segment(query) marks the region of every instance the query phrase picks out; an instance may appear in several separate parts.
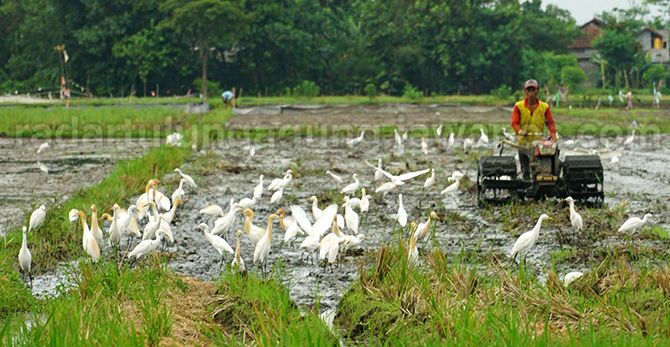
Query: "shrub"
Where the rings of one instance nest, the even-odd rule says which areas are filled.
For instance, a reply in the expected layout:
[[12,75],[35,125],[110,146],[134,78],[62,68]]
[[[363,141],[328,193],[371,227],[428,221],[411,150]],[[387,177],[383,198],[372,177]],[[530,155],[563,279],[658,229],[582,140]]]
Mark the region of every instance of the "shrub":
[[420,91],[415,87],[409,83],[406,83],[403,90],[403,97],[404,97],[411,100],[416,100],[422,98],[423,96],[422,92]]
[[371,99],[372,99],[377,96],[377,89],[374,83],[370,82],[368,82],[364,88],[364,91],[367,96]]
[[306,80],[302,80],[293,90],[293,96],[297,96],[314,97],[318,96],[320,93],[320,87],[316,85],[316,83]]

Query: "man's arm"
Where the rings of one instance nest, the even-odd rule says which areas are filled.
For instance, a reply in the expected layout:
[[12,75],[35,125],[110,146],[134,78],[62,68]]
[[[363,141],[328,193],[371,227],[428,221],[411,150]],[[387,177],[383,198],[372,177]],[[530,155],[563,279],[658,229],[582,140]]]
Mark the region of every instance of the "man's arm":
[[551,110],[549,109],[551,108],[547,108],[545,115],[545,121],[546,125],[549,130],[551,137],[554,141],[557,141],[557,132],[556,127]]
[[520,112],[517,106],[515,105],[513,109],[512,116],[512,121],[511,125],[515,133],[518,133],[520,129]]

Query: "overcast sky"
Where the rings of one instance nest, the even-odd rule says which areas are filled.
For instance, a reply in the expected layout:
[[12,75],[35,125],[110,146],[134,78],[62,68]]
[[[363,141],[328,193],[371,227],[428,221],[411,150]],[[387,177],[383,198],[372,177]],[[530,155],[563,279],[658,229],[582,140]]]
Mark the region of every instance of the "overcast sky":
[[[559,7],[570,11],[575,20],[577,25],[583,24],[592,19],[594,15],[602,13],[604,11],[610,11],[615,8],[628,9],[630,6],[631,0],[544,0],[542,3],[545,8],[547,4],[553,4]],[[640,1],[633,0],[634,3],[640,4],[642,2]]]

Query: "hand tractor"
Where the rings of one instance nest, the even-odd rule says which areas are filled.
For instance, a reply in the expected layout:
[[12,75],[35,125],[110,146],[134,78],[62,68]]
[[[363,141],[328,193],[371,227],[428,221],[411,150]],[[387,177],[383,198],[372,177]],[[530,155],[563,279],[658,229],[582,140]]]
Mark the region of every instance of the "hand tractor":
[[[604,201],[603,182],[603,166],[598,155],[585,155],[567,156],[560,162],[558,144],[550,139],[533,140],[528,146],[518,144],[507,140],[502,140],[498,146],[500,150],[498,155],[484,157],[480,158],[478,165],[477,187],[478,201],[480,206],[490,203],[504,203],[514,199],[520,200],[531,199],[537,200],[549,197],[564,198],[570,196],[576,201],[595,206],[602,206]],[[530,179],[525,179],[517,171],[517,164],[515,156],[502,156],[504,146],[512,147],[529,154],[530,160]],[[531,133],[528,136],[543,136],[543,134]]]

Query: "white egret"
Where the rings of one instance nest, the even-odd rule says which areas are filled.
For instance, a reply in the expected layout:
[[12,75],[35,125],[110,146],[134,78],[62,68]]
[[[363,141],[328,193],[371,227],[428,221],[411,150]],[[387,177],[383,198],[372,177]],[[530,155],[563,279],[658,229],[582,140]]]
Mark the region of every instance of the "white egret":
[[197,188],[197,185],[194,180],[190,175],[185,174],[178,168],[177,168],[173,170],[178,173],[182,178],[183,179],[185,179],[188,184],[193,188]]
[[311,206],[312,215],[315,220],[318,220],[322,215],[323,214],[323,210],[318,207],[318,200],[316,196],[312,196],[307,200],[311,202],[312,202],[312,208]]
[[49,171],[48,167],[44,164],[42,162],[38,161],[37,163],[39,170],[47,174],[49,173]]
[[385,176],[393,183],[396,185],[402,185],[408,180],[417,177],[426,173],[430,171],[430,169],[425,169],[417,171],[406,173],[399,175],[393,175],[386,171],[382,169],[376,167],[371,164],[366,160],[365,163],[369,166],[375,169],[380,172]]
[[171,209],[162,215],[162,218],[165,222],[169,224],[173,221],[176,214],[176,211],[177,207],[182,205],[183,203],[181,199],[177,198],[173,203]]
[[426,142],[424,136],[423,138],[422,136],[420,145],[421,147],[421,151],[422,151],[424,155],[428,155],[428,144]]
[[241,256],[240,237],[241,239],[242,230],[238,229],[236,233],[236,247],[234,257],[231,264],[232,268],[238,271],[239,272],[245,272],[245,266],[243,258]]
[[450,179],[453,180],[460,180],[461,178],[465,176],[461,171],[457,170],[456,170],[451,174]]
[[359,224],[359,217],[357,213],[353,209],[349,197],[345,196],[344,199],[345,209],[345,213],[344,217],[346,224],[347,229],[351,231],[354,234],[358,234]]
[[187,181],[185,179],[181,179],[178,188],[172,193],[171,197],[171,201],[173,205],[174,204],[177,198],[183,200],[185,195],[185,192],[183,188],[183,184]]
[[403,141],[400,135],[397,130],[398,129],[394,129],[394,135],[395,143],[397,147],[402,147],[403,143]]
[[421,240],[427,237],[432,226],[432,224],[433,220],[438,218],[437,212],[431,211],[428,218],[426,222],[422,222],[417,226],[416,231],[416,237],[417,241]]
[[235,253],[226,240],[216,235],[212,235],[209,231],[208,224],[202,223],[196,227],[202,231],[205,237],[214,248],[218,252],[221,257],[221,265],[224,261],[224,252],[228,253],[232,255]]
[[465,138],[463,142],[463,151],[466,152],[468,147],[472,147],[474,143],[474,141],[473,140],[469,138]]
[[120,243],[122,232],[119,227],[120,206],[118,204],[114,204],[112,208],[113,212],[113,216],[111,216],[107,213],[103,213],[100,218],[107,219],[110,223],[107,231],[111,245],[116,247]]
[[439,193],[443,195],[450,194],[457,192],[459,188],[460,184],[460,180],[456,179],[455,182],[446,187],[446,188]]
[[264,234],[266,230],[253,224],[252,221],[253,221],[254,213],[251,209],[246,209],[242,212],[245,217],[245,221],[243,229],[247,236],[250,240],[254,246],[255,246]]
[[49,143],[47,142],[43,143],[42,143],[37,150],[36,153],[39,154],[49,148]]
[[20,268],[23,274],[29,278],[31,289],[32,287],[32,273],[31,271],[32,257],[27,245],[27,229],[24,225],[22,228],[22,243],[21,248],[19,252],[18,257]]
[[271,250],[272,238],[273,221],[277,218],[277,214],[270,214],[268,217],[266,231],[256,244],[254,251],[254,264],[260,264],[262,268],[263,273],[267,272],[266,271],[266,266],[270,250]]
[[214,217],[219,217],[223,216],[223,210],[219,205],[215,204],[210,204],[210,205],[200,210],[199,211],[200,214],[205,214]]
[[341,248],[342,248],[342,254],[346,253],[349,250],[355,250],[361,248],[362,243],[365,238],[365,234],[359,234],[355,235],[343,235],[342,238],[343,240]]
[[375,193],[382,193],[382,196],[395,189],[397,186],[395,183],[391,182],[386,182],[382,184],[375,189]]
[[365,133],[365,130],[363,130],[358,137],[351,139],[347,140],[347,145],[350,146],[354,146],[359,143],[363,141]]
[[613,156],[610,160],[610,166],[616,166],[620,160],[618,156]]
[[312,231],[310,235],[318,235],[319,238],[325,234],[330,228],[333,222],[337,216],[338,206],[335,204],[331,204],[323,210],[321,217],[317,220],[315,222],[312,226]]
[[312,232],[312,225],[308,218],[306,213],[300,206],[296,205],[291,205],[290,207],[292,215],[300,229],[308,234]]
[[418,236],[417,231],[417,225],[413,220],[410,224],[410,235],[408,245],[408,261],[409,265],[414,265],[412,266],[418,265],[419,258],[419,254],[417,246],[417,240]]
[[633,129],[632,132],[631,136],[630,136],[625,140],[623,144],[624,146],[632,144],[634,140],[635,136],[635,129]]
[[134,257],[138,259],[152,252],[157,249],[160,244],[161,244],[162,240],[161,234],[156,234],[156,238],[154,239],[143,240],[137,245],[127,254],[127,258],[131,259]]
[[398,197],[399,203],[397,215],[397,220],[401,227],[405,227],[407,223],[407,220],[408,216],[406,211],[403,205],[402,196],[402,194],[399,194]]
[[237,216],[237,212],[239,211],[239,205],[231,198],[229,205],[229,211],[224,216],[219,218],[215,220],[213,229],[211,231],[212,234],[217,234],[228,231],[234,224]]
[[365,188],[362,188],[361,191],[360,207],[360,211],[361,213],[365,213],[369,211],[370,201],[370,196],[366,194],[366,192]]
[[332,266],[336,260],[339,252],[340,243],[344,241],[337,225],[337,223],[333,222],[331,232],[327,235],[320,241],[319,248],[319,260],[326,260],[324,263],[324,269],[329,264]]
[[300,247],[303,251],[301,255],[301,261],[304,254],[304,253],[308,253],[308,256],[315,253],[319,248],[320,244],[320,236],[318,235],[309,235],[301,242]]
[[451,132],[449,137],[447,143],[449,147],[453,147],[455,144],[455,134],[452,132]]
[[28,230],[29,232],[38,228],[42,225],[43,225],[46,215],[46,207],[45,205],[41,205],[41,206],[32,212],[29,221],[29,225]]
[[442,132],[443,128],[443,125],[441,124],[437,127],[436,132],[436,134],[437,138],[441,137]]
[[433,186],[435,182],[435,177],[434,168],[431,168],[431,176],[426,179],[424,183],[424,188],[428,188]]
[[279,189],[273,193],[271,197],[270,202],[272,204],[279,202],[283,196],[283,189]]
[[141,237],[142,236],[137,223],[136,216],[136,205],[130,205],[127,210],[120,209],[119,214],[118,227],[122,233],[132,234],[137,237]]
[[538,219],[535,225],[531,230],[526,232],[519,236],[514,245],[511,252],[511,256],[514,261],[516,261],[516,257],[520,254],[523,254],[524,262],[528,252],[534,245],[537,240],[539,236],[540,229],[543,221],[550,218],[547,214],[542,214]]
[[295,219],[286,217],[285,210],[281,208],[275,213],[278,215],[280,227],[284,232],[284,242],[287,243],[293,240],[301,229]]
[[251,199],[246,197],[242,199],[238,202],[238,206],[241,208],[248,208],[253,209],[257,201],[256,197],[254,195]]
[[344,187],[341,191],[342,194],[346,194],[349,195],[354,194],[358,189],[360,185],[360,182],[356,173],[355,173],[351,176],[354,180],[354,182]]
[[98,244],[94,236],[91,232],[88,226],[85,213],[82,211],[77,210],[78,217],[76,217],[80,220],[82,227],[82,245],[85,252],[91,257],[93,262],[97,262],[100,256],[100,249]]
[[251,145],[249,149],[249,156],[252,157],[255,155],[256,151],[255,146]]
[[563,279],[564,287],[567,287],[576,280],[580,278],[584,275],[582,272],[577,271],[573,271],[566,274]]
[[404,130],[403,132],[402,139],[403,141],[407,141],[408,137],[408,130]]
[[327,174],[331,176],[338,184],[342,184],[344,183],[342,177],[333,173],[329,170],[327,170],[326,173]]
[[155,235],[160,226],[162,218],[158,211],[154,202],[149,202],[148,204],[155,216],[150,216],[149,221],[145,226],[142,233],[142,239],[145,240],[154,238]]
[[632,217],[625,221],[618,230],[618,232],[624,232],[632,234],[649,222],[653,215],[649,213],[646,213],[641,220],[639,217]]
[[478,145],[483,147],[488,145],[489,143],[489,139],[483,128],[480,128],[480,137],[478,141]]
[[253,199],[257,201],[258,200],[261,198],[263,191],[263,180],[264,176],[262,175],[259,176],[259,181],[258,185],[255,186],[253,193]]
[[570,220],[573,227],[577,231],[581,231],[583,228],[583,222],[582,218],[580,214],[576,212],[574,205],[574,200],[572,197],[568,197],[564,199],[569,203],[570,213]]
[[288,169],[283,177],[284,178],[279,178],[273,179],[268,187],[268,190],[273,191],[284,189],[292,180],[293,176],[292,170]]
[[97,208],[95,204],[91,205],[91,225],[90,229],[98,245],[102,245],[103,239],[103,234],[101,229],[99,226],[98,218],[98,214]]

